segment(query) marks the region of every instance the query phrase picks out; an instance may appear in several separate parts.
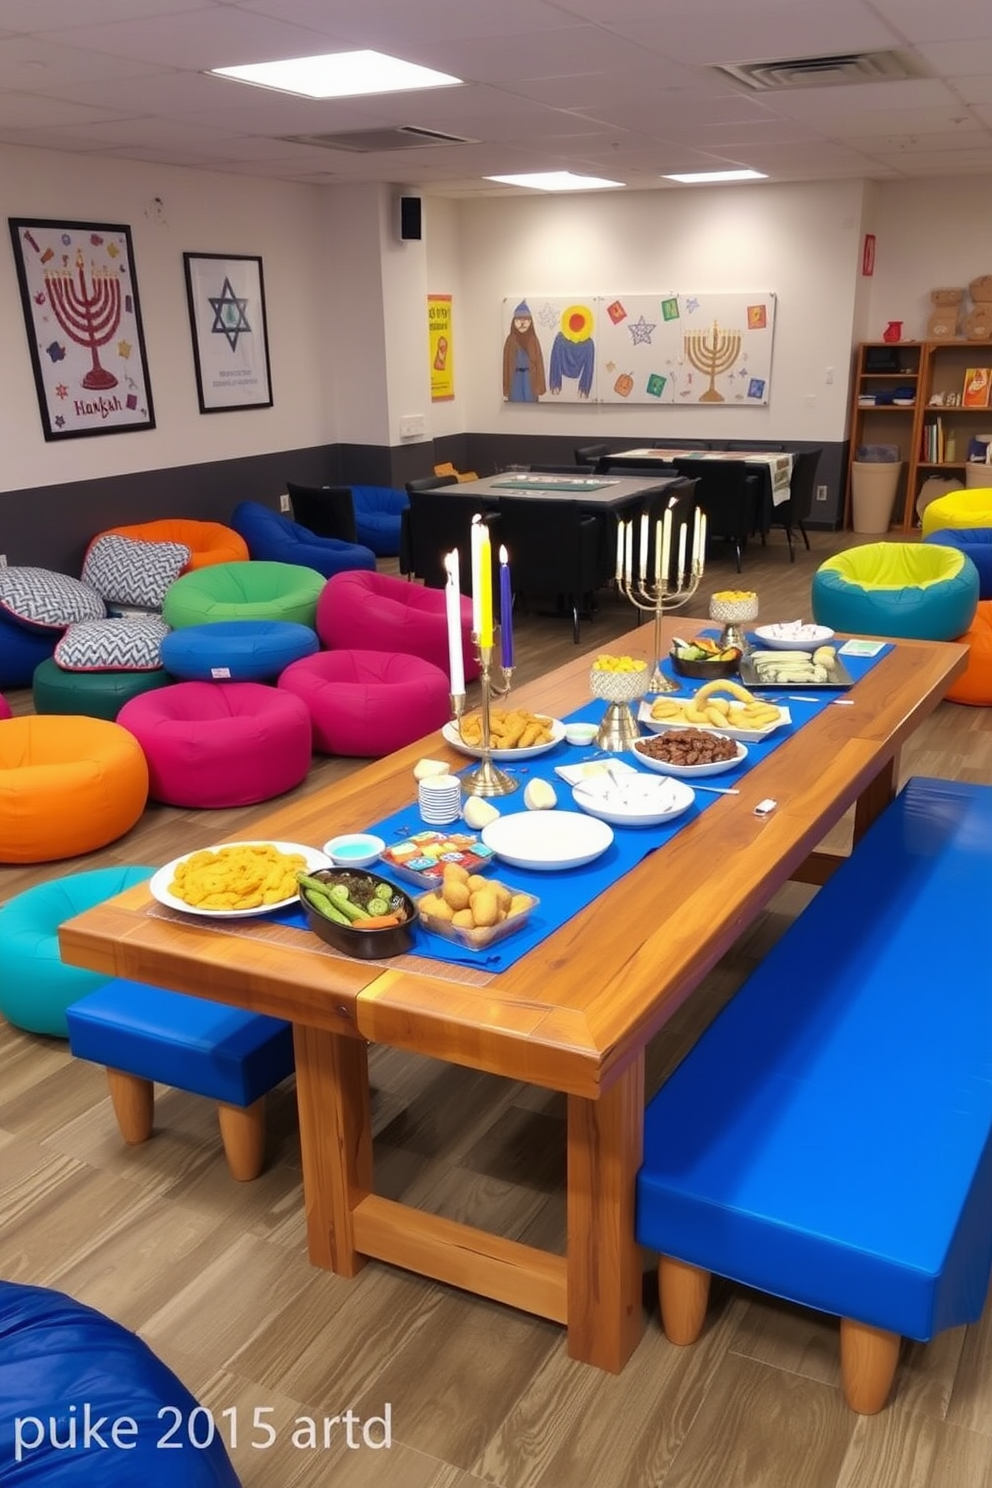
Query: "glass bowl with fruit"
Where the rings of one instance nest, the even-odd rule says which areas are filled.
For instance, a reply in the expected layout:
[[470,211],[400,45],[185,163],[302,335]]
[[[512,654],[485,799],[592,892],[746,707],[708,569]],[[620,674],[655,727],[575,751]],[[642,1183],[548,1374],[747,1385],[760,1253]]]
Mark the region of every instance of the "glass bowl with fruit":
[[610,752],[621,752],[629,748],[634,739],[640,736],[640,730],[629,705],[649,690],[650,674],[647,662],[627,655],[619,656],[600,654],[594,661],[590,670],[590,690],[593,696],[607,701],[608,705],[594,742],[598,748]]
[[748,648],[743,627],[754,622],[759,614],[758,596],[755,591],[725,590],[715,592],[710,596],[709,609],[709,618],[721,623],[724,628],[718,643],[723,650],[735,646],[743,652]]
[[719,642],[707,637],[700,637],[690,641],[675,640],[670,651],[670,661],[673,672],[677,675],[703,680],[733,676],[737,674],[743,651],[738,645],[721,646]]

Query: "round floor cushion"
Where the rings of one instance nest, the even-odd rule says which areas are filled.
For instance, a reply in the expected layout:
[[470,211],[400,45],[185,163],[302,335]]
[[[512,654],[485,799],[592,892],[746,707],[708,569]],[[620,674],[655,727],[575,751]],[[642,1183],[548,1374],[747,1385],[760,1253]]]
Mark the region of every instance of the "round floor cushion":
[[[134,1488],[176,1488],[239,1488],[239,1479],[228,1457],[220,1427],[211,1434],[208,1429],[211,1418],[177,1377],[139,1337],[109,1317],[55,1290],[4,1281],[0,1283],[0,1458],[5,1488]],[[176,1450],[162,1449],[171,1427],[179,1427],[170,1438]]]
[[131,734],[112,721],[75,715],[30,715],[6,720],[0,728],[0,863],[34,863],[72,857],[100,848],[122,836],[140,819],[148,796],[148,771],[143,753]]
[[958,639],[969,646],[969,658],[966,672],[952,684],[946,695],[950,701],[975,706],[992,707],[992,598],[979,602],[971,627]]
[[295,695],[305,703],[313,721],[314,748],[328,754],[363,757],[382,757],[441,727],[450,718],[449,683],[446,672],[417,656],[373,651],[343,650],[323,652],[290,665],[279,678],[278,689]]
[[50,658],[42,662],[35,670],[33,678],[33,703],[38,714],[78,714],[115,721],[120,709],[132,697],[169,685],[172,680],[162,669],[133,671],[67,671]]
[[115,866],[88,870],[48,880],[15,896],[0,908],[0,1012],[12,1025],[34,1033],[67,1038],[66,1008],[106,983],[106,975],[62,962],[57,935],[58,927],[65,921],[117,895],[134,884],[148,880],[156,870],[150,867]]
[[163,606],[163,618],[172,629],[193,625],[243,619],[285,620],[314,628],[317,601],[325,583],[324,575],[301,565],[261,561],[247,561],[215,565],[183,575],[167,591]]
[[924,540],[929,543],[935,542],[945,546],[956,548],[965,553],[975,565],[979,575],[980,600],[992,599],[992,526],[988,527],[952,528],[940,528]]
[[118,722],[136,738],[148,761],[150,797],[160,802],[190,808],[215,808],[244,806],[272,798],[299,785],[309,771],[312,755],[310,714],[301,699],[261,683],[188,681],[133,699],[122,708]]
[[244,619],[187,626],[171,632],[161,643],[162,664],[172,676],[184,680],[209,680],[260,681],[275,677],[292,662],[319,650],[319,638],[311,627],[290,621]]
[[[316,629],[325,646],[330,650],[355,648],[372,651],[398,652],[419,657],[442,669],[448,669],[448,634],[445,591],[409,582],[387,573],[352,571],[332,576],[326,583],[317,607]],[[472,603],[468,597],[459,596],[463,659],[466,680],[477,678],[479,669],[471,639]]]
[[941,528],[951,528],[956,529],[992,526],[992,489],[979,488],[954,491],[928,504],[924,510],[921,519],[924,538]]
[[815,620],[836,630],[859,634],[935,640],[952,640],[968,628],[975,613],[979,591],[978,571],[962,551],[934,543],[878,542],[849,549],[826,560],[815,573],[812,586],[812,609]]

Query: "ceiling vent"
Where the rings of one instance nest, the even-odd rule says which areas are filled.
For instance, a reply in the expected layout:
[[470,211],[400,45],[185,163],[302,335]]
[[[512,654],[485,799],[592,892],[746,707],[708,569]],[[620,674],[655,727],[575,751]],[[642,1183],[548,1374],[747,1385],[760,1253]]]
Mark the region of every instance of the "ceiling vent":
[[777,91],[793,89],[834,87],[866,83],[903,81],[928,75],[920,62],[912,56],[895,51],[880,51],[721,65],[714,70],[758,91]]
[[328,149],[357,153],[385,152],[437,146],[473,144],[479,141],[415,126],[400,126],[359,131],[348,131],[336,133],[291,135],[283,138],[295,143],[302,143]]

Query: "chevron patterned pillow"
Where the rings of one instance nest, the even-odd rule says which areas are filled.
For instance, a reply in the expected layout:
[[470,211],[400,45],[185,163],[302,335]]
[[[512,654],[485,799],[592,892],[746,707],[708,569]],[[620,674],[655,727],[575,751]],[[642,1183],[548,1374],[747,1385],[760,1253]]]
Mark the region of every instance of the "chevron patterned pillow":
[[107,534],[97,538],[91,543],[84,560],[81,579],[100,594],[107,603],[141,606],[146,609],[160,610],[167,589],[189,562],[192,551],[184,544],[169,542],[148,542],[114,534]]
[[53,659],[62,669],[72,671],[146,671],[162,667],[160,651],[162,639],[169,633],[169,627],[159,617],[151,616],[134,619],[110,619],[72,624],[56,645]]
[[24,566],[0,567],[0,612],[4,617],[35,631],[63,630],[76,621],[96,620],[105,616],[105,607],[102,599],[96,590],[68,575],[38,567]]

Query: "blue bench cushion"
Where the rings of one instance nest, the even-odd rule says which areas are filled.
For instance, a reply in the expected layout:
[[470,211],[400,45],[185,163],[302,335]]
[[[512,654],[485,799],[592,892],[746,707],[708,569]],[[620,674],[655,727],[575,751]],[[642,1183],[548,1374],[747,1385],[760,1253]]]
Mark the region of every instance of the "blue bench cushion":
[[981,1316],[992,1262],[992,986],[987,919],[992,863],[992,788],[917,778],[909,783],[699,1041],[647,1108],[644,1164],[637,1183],[638,1239],[655,1250],[784,1298],[921,1340]]
[[246,1108],[294,1070],[291,1026],[280,1020],[123,979],[113,979],[68,1009],[69,1045],[75,1056],[232,1105]]
[[162,666],[173,676],[185,680],[260,681],[275,677],[292,662],[319,651],[319,640],[313,629],[298,622],[243,619],[187,626],[169,633],[161,643]]

